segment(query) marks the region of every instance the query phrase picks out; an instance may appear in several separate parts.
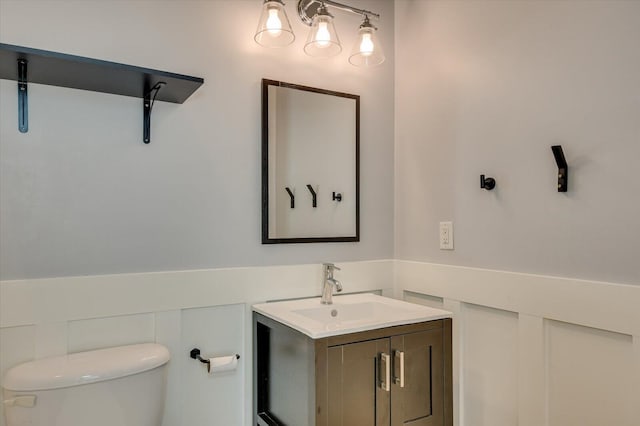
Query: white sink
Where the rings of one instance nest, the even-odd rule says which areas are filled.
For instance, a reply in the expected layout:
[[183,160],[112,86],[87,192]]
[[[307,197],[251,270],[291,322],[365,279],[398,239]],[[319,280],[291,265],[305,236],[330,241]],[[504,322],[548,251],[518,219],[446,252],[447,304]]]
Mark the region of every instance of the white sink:
[[297,330],[312,338],[319,338],[387,327],[452,317],[450,312],[372,294],[353,294],[355,295],[333,296],[333,305],[322,305],[319,298],[303,299],[259,304],[253,305],[253,310],[261,314]]
[[342,300],[337,300],[334,305],[322,305],[321,307],[297,310],[292,312],[327,324],[369,321],[378,318],[384,322],[391,316],[404,314],[406,310],[391,306],[388,304],[377,302],[351,303],[346,303]]

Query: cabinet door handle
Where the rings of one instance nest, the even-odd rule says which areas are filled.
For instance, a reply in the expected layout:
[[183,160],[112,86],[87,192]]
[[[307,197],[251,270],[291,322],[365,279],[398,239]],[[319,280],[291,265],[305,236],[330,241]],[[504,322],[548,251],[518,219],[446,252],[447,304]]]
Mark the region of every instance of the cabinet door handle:
[[380,373],[381,380],[380,387],[385,391],[390,391],[390,378],[391,358],[389,354],[381,353],[380,356],[380,369],[384,368],[384,374]]
[[394,376],[395,374],[395,368],[396,362],[399,366],[399,377],[394,377],[394,383],[399,385],[403,389],[405,385],[405,355],[404,351],[400,351],[396,350],[394,353]]

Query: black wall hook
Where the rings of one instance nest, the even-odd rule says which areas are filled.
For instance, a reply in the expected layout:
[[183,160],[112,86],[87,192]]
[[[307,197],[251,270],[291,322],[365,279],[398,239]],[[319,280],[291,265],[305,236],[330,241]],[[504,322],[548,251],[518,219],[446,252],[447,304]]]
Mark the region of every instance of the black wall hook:
[[285,187],[286,190],[290,197],[290,207],[291,209],[295,208],[295,197],[290,188],[289,187]]
[[480,176],[480,186],[482,189],[491,190],[495,188],[496,182],[494,178],[490,177],[485,178],[484,174]]
[[564,155],[563,150],[561,145],[556,145],[551,147],[558,169],[558,182],[557,184],[558,192],[567,192],[568,188],[568,166]]
[[313,188],[310,184],[307,184],[306,186],[311,193],[312,197],[312,205],[315,209],[317,206],[317,195]]
[[342,201],[342,194],[340,193],[333,192],[332,195],[332,200],[340,202]]

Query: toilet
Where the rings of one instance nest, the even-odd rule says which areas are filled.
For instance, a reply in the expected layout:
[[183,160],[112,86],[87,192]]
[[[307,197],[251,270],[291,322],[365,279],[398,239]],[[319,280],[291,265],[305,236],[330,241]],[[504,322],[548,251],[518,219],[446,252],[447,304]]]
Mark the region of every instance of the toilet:
[[2,384],[4,412],[7,426],[160,426],[164,407],[166,366],[170,356],[166,347],[153,343],[108,348],[31,361],[14,367],[7,371]]

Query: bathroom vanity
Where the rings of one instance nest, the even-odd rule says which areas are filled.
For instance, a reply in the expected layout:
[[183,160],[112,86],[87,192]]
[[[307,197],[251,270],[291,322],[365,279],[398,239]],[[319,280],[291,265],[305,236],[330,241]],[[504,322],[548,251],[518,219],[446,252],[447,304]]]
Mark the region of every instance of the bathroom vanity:
[[254,305],[254,425],[332,426],[389,425],[433,426],[452,426],[451,319],[448,312],[370,294],[335,296],[333,305],[321,305],[319,298]]

